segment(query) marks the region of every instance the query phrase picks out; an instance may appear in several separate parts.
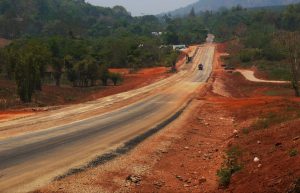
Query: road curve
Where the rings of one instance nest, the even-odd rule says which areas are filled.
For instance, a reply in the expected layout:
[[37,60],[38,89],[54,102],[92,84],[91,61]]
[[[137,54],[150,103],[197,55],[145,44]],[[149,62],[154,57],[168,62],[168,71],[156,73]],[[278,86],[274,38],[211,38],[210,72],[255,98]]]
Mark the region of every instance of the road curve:
[[[69,124],[32,132],[21,135],[0,140],[0,192],[24,192],[32,190],[48,182],[56,176],[63,174],[70,169],[84,164],[91,160],[96,156],[110,151],[120,146],[131,139],[144,133],[165,120],[179,110],[191,97],[194,91],[208,79],[212,71],[212,65],[215,48],[211,43],[201,47],[196,55],[193,63],[187,69],[188,75],[183,77],[179,76],[175,79],[168,79],[174,82],[165,82],[170,85],[159,92],[134,103],[119,109],[83,120],[74,122]],[[198,71],[197,66],[201,62],[205,66],[203,71]],[[31,118],[26,121],[34,121]]]
[[254,74],[254,71],[250,70],[243,70],[240,69],[236,70],[236,71],[241,73],[246,79],[252,82],[267,83],[282,84],[287,84],[291,82],[289,81],[283,81],[269,80],[265,80],[256,78]]

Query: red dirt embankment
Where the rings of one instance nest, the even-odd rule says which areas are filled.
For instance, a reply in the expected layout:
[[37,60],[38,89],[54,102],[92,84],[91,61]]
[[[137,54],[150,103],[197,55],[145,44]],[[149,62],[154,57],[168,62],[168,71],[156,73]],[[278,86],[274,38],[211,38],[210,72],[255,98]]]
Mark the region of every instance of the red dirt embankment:
[[[293,91],[286,85],[266,84],[249,82],[238,73],[228,73],[221,69],[221,62],[218,58],[225,46],[220,46],[215,61],[216,67],[210,89],[203,97],[200,93],[198,98],[201,102],[186,121],[180,132],[174,130],[180,137],[173,142],[154,166],[146,174],[141,176],[142,180],[138,186],[133,185],[133,192],[212,192],[257,193],[262,192],[267,193],[271,192],[278,193],[295,191],[297,185],[299,189],[300,169],[300,127],[300,99],[293,97]],[[226,152],[236,148],[239,152],[238,163],[241,167],[240,172],[234,173],[228,188],[220,187],[217,175],[217,170],[221,169],[226,161],[223,156],[227,157]],[[254,162],[255,157],[259,158],[260,162]]]
[[[211,80],[207,85],[207,92],[201,91],[191,105],[181,117],[172,124],[140,145],[129,153],[111,162],[52,183],[36,192],[147,192],[196,192],[211,193],[215,192],[252,193],[268,193],[297,192],[297,185],[299,193],[300,164],[300,100],[292,96],[292,92],[288,86],[248,82],[238,73],[228,73],[221,69],[219,57],[224,47],[218,47],[222,48],[216,55],[216,68]],[[216,173],[226,162],[227,152],[233,149],[238,151],[237,162],[241,167],[240,171],[234,173],[227,188],[219,187],[219,180]],[[259,161],[254,162],[256,156]]]
[[44,85],[42,92],[39,92],[33,96],[33,103],[24,105],[20,102],[16,93],[16,87],[15,83],[11,81],[1,80],[0,83],[0,88],[5,88],[5,93],[1,98],[0,103],[4,102],[2,105],[0,104],[1,108],[5,108],[12,109],[8,111],[4,110],[0,111],[0,120],[4,120],[13,119],[36,113],[36,111],[41,111],[48,108],[35,108],[38,107],[56,106],[58,105],[75,104],[93,100],[115,94],[139,88],[147,85],[167,77],[172,74],[168,73],[167,74],[168,68],[162,67],[143,69],[135,73],[130,74],[128,69],[115,69],[112,71],[123,72],[127,72],[123,74],[124,81],[120,85],[116,86],[108,85],[110,86],[101,86],[86,88],[74,88],[70,86],[63,86],[59,87],[48,85]]

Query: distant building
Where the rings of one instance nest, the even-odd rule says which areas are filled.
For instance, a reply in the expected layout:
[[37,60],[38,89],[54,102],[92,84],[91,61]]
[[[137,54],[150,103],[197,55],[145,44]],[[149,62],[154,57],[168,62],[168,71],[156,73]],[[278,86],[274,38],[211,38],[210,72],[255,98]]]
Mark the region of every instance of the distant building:
[[160,45],[159,47],[160,49],[169,47],[170,46],[164,45]]
[[164,33],[162,32],[151,32],[152,35],[156,36],[160,36]]
[[207,43],[213,43],[214,42],[215,36],[212,34],[208,34],[206,40]]
[[177,50],[186,49],[187,48],[186,45],[173,45],[173,50]]

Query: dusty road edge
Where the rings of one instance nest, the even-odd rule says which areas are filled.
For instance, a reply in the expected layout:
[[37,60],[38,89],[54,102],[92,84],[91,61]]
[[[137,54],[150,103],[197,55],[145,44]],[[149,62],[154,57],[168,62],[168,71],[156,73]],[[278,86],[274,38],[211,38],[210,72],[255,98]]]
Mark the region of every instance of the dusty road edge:
[[69,171],[62,175],[58,176],[54,178],[54,181],[60,180],[71,175],[77,174],[91,168],[93,168],[106,163],[128,153],[145,140],[152,136],[169,125],[174,121],[183,113],[184,113],[185,109],[188,108],[191,103],[194,99],[194,97],[190,99],[180,107],[179,106],[179,110],[157,125],[140,135],[124,143],[124,145],[117,148],[116,149],[98,156],[94,159],[86,164],[80,167],[75,168],[71,168]]
[[[215,69],[216,51],[214,53],[212,70],[209,76],[203,85],[199,85],[199,87],[188,97],[188,101],[181,105],[176,112],[160,123],[143,133],[126,142],[121,146],[115,149],[100,155],[95,158],[91,161],[79,167],[69,169],[67,172],[54,178],[53,181],[58,181],[63,179],[69,176],[77,174],[85,171],[88,169],[97,167],[128,153],[140,144],[145,140],[162,130],[176,120],[179,116],[183,114],[185,110],[189,107],[191,103],[206,91],[211,86],[213,74]],[[216,45],[215,46],[216,49]]]
[[[72,168],[64,174],[58,176],[53,179],[53,181],[58,181],[63,179],[69,176],[77,174],[104,164],[110,161],[112,161],[128,153],[147,139],[165,128],[170,125],[185,112],[185,110],[191,106],[191,104],[194,100],[198,100],[199,95],[203,95],[211,85],[212,80],[212,76],[214,72],[212,71],[209,77],[204,85],[200,85],[198,89],[190,96],[188,101],[183,104],[178,110],[166,119],[160,123],[143,133],[126,142],[121,146],[113,150],[98,156],[88,163],[76,168]],[[214,70],[214,65],[213,68]]]

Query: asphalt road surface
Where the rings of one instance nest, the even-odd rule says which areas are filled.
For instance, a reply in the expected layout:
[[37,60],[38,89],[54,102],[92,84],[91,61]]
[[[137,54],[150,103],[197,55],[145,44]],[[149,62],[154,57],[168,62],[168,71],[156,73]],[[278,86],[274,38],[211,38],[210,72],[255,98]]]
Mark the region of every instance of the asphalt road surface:
[[[31,132],[26,133],[12,137],[0,139],[0,192],[24,192],[32,190],[51,181],[54,177],[64,174],[70,169],[83,165],[97,156],[113,150],[131,139],[144,133],[162,122],[171,116],[184,106],[194,93],[209,77],[212,71],[212,65],[215,48],[212,44],[208,44],[199,48],[192,64],[186,64],[182,71],[172,78],[165,80],[161,83],[155,83],[156,85],[135,91],[136,94],[154,89],[162,85],[168,85],[158,92],[153,92],[153,94],[131,104],[116,110],[67,124]],[[29,118],[21,120],[9,125],[10,128],[24,126],[24,124],[37,125],[48,117],[41,118]],[[88,106],[79,107],[87,111],[92,108],[101,108],[96,103],[92,103]],[[62,110],[49,116],[54,122],[64,110]],[[66,111],[70,112],[69,116],[73,116],[79,109],[68,107]],[[198,70],[198,63],[204,63],[204,68],[203,72]],[[42,119],[38,121],[34,119]]]

